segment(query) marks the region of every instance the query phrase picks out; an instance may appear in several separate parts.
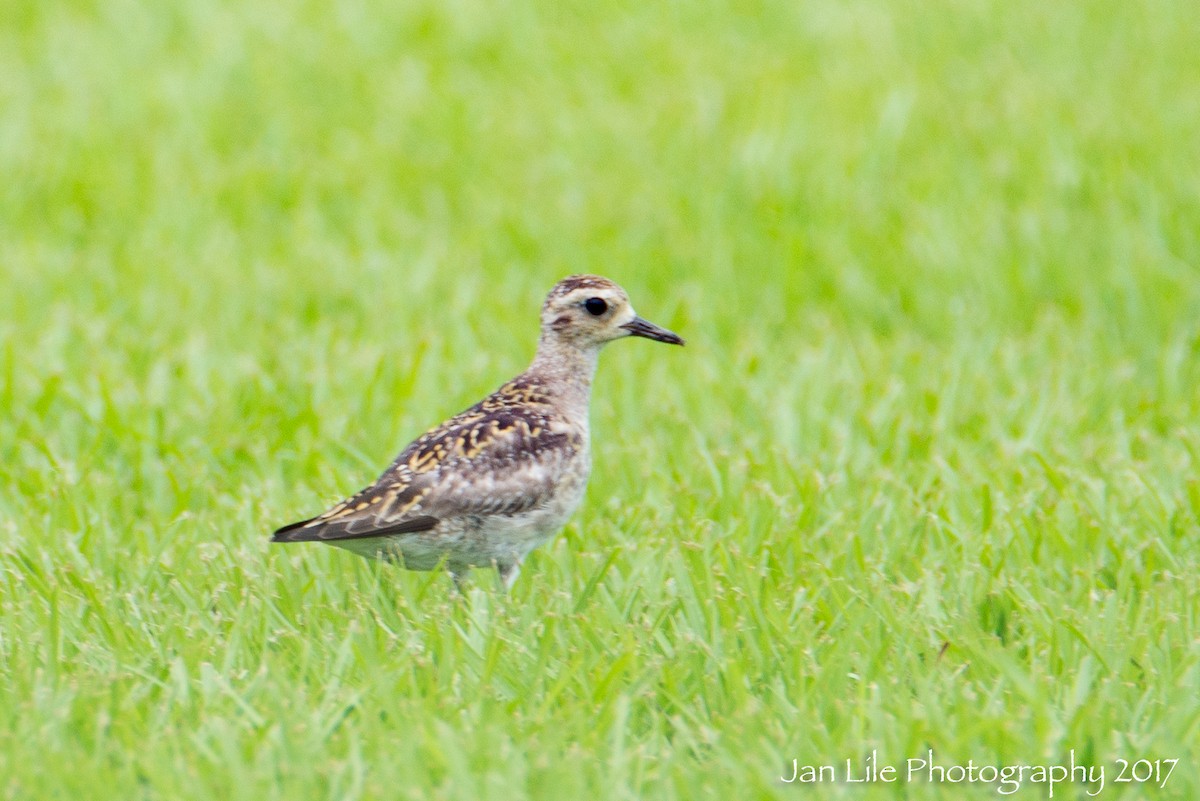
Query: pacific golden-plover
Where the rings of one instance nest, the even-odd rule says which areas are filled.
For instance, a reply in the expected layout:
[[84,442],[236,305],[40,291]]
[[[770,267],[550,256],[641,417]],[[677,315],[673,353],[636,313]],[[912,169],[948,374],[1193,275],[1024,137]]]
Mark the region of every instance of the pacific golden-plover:
[[445,566],[458,584],[471,567],[495,566],[506,589],[513,584],[525,556],[556,534],[581,502],[590,470],[589,423],[590,389],[601,347],[611,341],[633,335],[682,346],[680,336],[636,316],[625,291],[613,281],[594,275],[574,275],[559,282],[548,294],[541,311],[541,331],[536,354],[529,369],[472,407],[432,429],[406,447],[374,483],[319,516],[278,529],[272,542],[325,542],[364,556],[397,562],[410,569],[425,570]]

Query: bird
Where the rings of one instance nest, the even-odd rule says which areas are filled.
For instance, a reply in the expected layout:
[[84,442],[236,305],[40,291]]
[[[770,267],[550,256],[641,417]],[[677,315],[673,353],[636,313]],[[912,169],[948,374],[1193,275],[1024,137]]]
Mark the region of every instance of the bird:
[[572,275],[558,282],[547,295],[540,312],[540,334],[534,358],[526,370],[471,407],[432,428],[408,445],[372,484],[317,516],[278,528],[270,539],[276,543],[321,542],[415,570],[446,569],[460,592],[471,568],[494,568],[506,593],[512,587],[528,554],[554,537],[582,502],[591,468],[589,414],[591,389],[600,350],[609,342],[633,336],[683,346],[681,336],[637,316],[624,289],[611,280],[597,275]]

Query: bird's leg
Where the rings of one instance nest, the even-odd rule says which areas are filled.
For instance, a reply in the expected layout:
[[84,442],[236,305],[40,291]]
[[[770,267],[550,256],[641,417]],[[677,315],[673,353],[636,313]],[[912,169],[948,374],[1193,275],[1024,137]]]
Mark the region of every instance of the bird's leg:
[[460,569],[449,569],[448,571],[453,582],[457,594],[466,598],[466,585],[469,568],[465,567]]
[[509,592],[519,575],[521,562],[518,560],[513,562],[503,563],[497,563],[496,568],[505,592]]

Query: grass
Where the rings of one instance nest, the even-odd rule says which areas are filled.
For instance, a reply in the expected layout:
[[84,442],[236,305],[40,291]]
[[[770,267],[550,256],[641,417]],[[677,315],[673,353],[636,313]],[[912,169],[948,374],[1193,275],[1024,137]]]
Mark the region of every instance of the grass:
[[[0,24],[0,605],[0,793],[9,798],[203,799],[963,797],[961,784],[783,785],[792,763],[903,762],[932,748],[944,764],[1062,764],[1070,754],[1108,769],[1102,798],[1193,798],[1200,790],[1200,102],[1194,2],[1047,2],[565,3],[48,2],[13,1]],[[379,567],[330,548],[268,546],[267,532],[360,487],[410,438],[518,372],[531,355],[539,299],[559,276],[588,270],[623,282],[641,313],[689,338],[684,351],[631,341],[605,351],[593,399],[594,472],[587,502],[560,538],[534,555],[508,598],[482,573],[464,601],[444,577]],[[1165,789],[1114,783],[1118,759],[1180,759]]]

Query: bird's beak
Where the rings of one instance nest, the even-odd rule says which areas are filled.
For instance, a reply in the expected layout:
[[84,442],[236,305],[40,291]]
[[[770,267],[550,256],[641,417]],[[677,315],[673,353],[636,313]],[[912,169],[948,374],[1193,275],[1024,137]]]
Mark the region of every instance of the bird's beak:
[[670,344],[684,345],[684,340],[676,334],[666,329],[656,325],[640,317],[636,317],[632,320],[620,326],[623,330],[628,331],[630,335],[643,337]]

